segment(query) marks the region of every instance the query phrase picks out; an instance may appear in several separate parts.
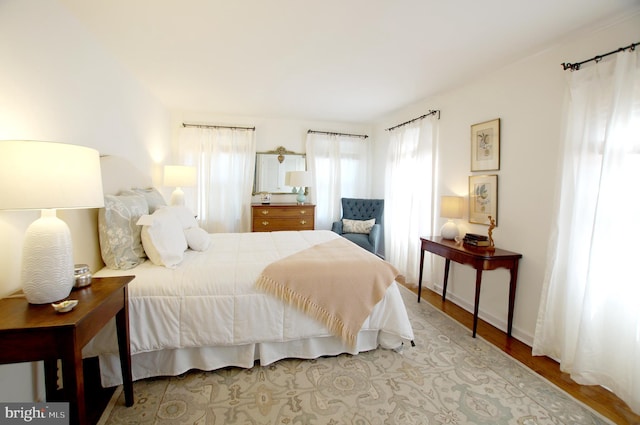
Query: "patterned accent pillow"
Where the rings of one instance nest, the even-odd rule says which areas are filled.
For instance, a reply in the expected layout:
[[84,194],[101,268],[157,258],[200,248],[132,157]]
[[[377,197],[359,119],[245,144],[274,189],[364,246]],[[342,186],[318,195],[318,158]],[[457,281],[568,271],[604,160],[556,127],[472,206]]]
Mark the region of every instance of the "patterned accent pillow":
[[343,219],[343,233],[354,233],[369,234],[372,228],[375,223],[375,218],[367,220],[359,220]]
[[148,214],[148,204],[144,197],[139,195],[105,195],[105,206],[99,210],[98,223],[100,246],[103,260],[108,268],[124,270],[130,269],[141,263],[146,258],[141,239],[141,226],[135,224],[141,216]]
[[167,204],[164,198],[160,192],[156,188],[150,187],[152,188],[132,188],[131,191],[124,191],[119,194],[122,195],[128,195],[135,194],[140,195],[144,197],[148,205],[149,210],[149,214],[153,214],[158,207],[166,206]]

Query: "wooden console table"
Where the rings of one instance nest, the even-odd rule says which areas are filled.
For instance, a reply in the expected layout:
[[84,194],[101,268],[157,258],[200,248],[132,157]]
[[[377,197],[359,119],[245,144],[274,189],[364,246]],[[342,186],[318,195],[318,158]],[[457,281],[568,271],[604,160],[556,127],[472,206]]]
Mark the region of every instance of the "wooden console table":
[[499,268],[507,268],[510,272],[508,323],[507,335],[511,337],[519,258],[523,258],[521,254],[497,248],[492,249],[468,246],[451,240],[447,240],[440,237],[421,237],[421,243],[420,266],[418,288],[418,302],[420,302],[423,272],[424,254],[427,251],[445,258],[445,268],[442,297],[443,302],[446,297],[449,269],[451,260],[461,264],[466,264],[476,269],[476,282],[473,327],[473,338],[476,334],[481,283],[483,270],[493,270]]
[[116,318],[117,335],[122,371],[126,406],[132,406],[134,401],[131,368],[129,336],[128,301],[127,285],[134,277],[129,275],[120,277],[93,278],[91,285],[72,291],[67,299],[78,299],[78,305],[69,313],[56,313],[50,304],[35,305],[28,303],[24,297],[12,297],[0,299],[0,364],[45,360],[45,384],[47,401],[58,401],[57,370],[57,360],[61,358],[64,401],[69,401],[72,423],[88,424],[84,383],[82,349],[112,318]]

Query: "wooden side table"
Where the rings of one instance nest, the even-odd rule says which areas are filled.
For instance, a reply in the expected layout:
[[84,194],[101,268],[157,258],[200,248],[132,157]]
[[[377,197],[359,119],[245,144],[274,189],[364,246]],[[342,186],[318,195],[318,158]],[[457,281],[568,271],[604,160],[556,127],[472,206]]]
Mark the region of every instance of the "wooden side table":
[[66,401],[70,401],[71,422],[83,425],[88,423],[84,384],[82,348],[115,316],[126,406],[134,405],[129,338],[128,298],[127,285],[134,277],[129,275],[121,277],[94,278],[91,285],[72,291],[68,298],[80,300],[78,305],[69,313],[56,313],[50,304],[37,305],[29,304],[25,298],[8,298],[0,299],[0,364],[44,360],[46,394],[48,402],[55,399],[58,391],[57,382],[57,360],[61,358],[62,366],[63,389]]
[[521,254],[497,248],[492,249],[471,247],[451,240],[447,240],[440,237],[421,237],[421,243],[420,266],[418,288],[418,302],[420,302],[423,272],[424,254],[427,251],[446,258],[442,298],[443,302],[446,297],[450,260],[462,264],[466,264],[476,269],[476,284],[474,310],[473,336],[475,339],[478,319],[478,311],[482,274],[483,270],[493,270],[499,268],[507,268],[510,272],[508,319],[507,335],[511,336],[517,280],[518,265]]

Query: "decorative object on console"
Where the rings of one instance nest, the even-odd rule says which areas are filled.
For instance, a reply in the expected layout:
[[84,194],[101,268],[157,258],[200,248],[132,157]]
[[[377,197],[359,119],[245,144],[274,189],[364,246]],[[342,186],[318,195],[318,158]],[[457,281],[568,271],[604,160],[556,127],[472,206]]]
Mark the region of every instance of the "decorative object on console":
[[500,118],[477,124],[471,125],[471,171],[480,171],[499,170],[500,166]]
[[68,296],[75,283],[71,233],[66,223],[56,217],[56,209],[98,208],[104,206],[99,155],[96,150],[80,146],[50,142],[28,141],[0,141],[0,209],[7,210],[41,209],[41,217],[30,225],[25,234],[23,250],[21,281],[27,301],[33,304],[44,304],[62,300]]
[[197,185],[197,177],[196,168],[192,166],[174,165],[166,165],[164,168],[164,185],[166,186],[175,187],[170,200],[170,205],[175,205],[180,206],[184,205],[184,193],[182,189],[184,187],[189,187]]
[[298,204],[305,204],[306,200],[306,188],[310,187],[311,181],[311,176],[310,172],[306,171],[291,171],[286,173],[286,185],[294,188],[293,192],[298,194],[296,199]]
[[491,217],[493,216],[488,216],[490,224],[488,230],[488,238],[489,244],[488,246],[492,248],[495,247],[493,236],[493,231],[496,226],[496,221]]
[[441,236],[445,239],[452,240],[459,236],[459,231],[457,226],[453,221],[453,219],[459,219],[463,217],[463,198],[456,196],[442,196],[441,199],[440,212],[440,216],[449,219],[441,228]]

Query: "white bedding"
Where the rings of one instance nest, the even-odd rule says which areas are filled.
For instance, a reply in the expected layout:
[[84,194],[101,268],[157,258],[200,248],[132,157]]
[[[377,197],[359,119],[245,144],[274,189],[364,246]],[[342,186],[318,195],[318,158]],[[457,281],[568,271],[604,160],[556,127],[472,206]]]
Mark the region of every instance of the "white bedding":
[[[253,283],[267,264],[319,243],[340,237],[331,231],[302,231],[265,233],[211,234],[211,248],[204,252],[186,251],[184,261],[174,269],[157,266],[147,261],[133,269],[124,271],[107,269],[100,270],[95,276],[136,275],[129,286],[130,328],[133,376],[135,380],[153,376],[180,374],[190,369],[210,370],[227,366],[252,367],[255,360],[268,364],[286,357],[310,358],[347,352],[354,353],[381,347],[394,349],[413,339],[412,329],[396,283],[391,285],[382,301],[377,304],[360,331],[356,348],[350,348],[318,322],[306,316],[274,297],[256,290]],[[100,355],[103,386],[112,386],[121,383],[115,331],[113,322],[84,348],[85,357]]]

